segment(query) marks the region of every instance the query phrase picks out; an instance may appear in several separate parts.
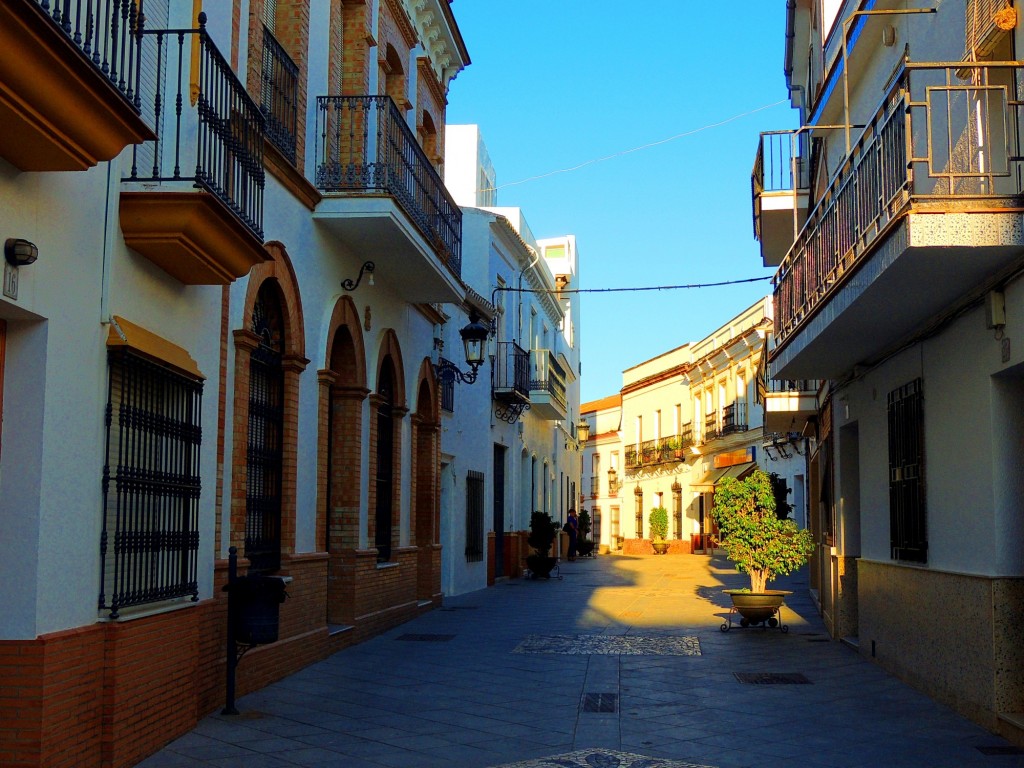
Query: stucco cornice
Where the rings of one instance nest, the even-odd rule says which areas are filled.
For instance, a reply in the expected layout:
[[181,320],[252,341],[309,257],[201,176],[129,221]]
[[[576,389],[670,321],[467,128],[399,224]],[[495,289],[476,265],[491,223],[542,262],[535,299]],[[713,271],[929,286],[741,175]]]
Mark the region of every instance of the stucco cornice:
[[438,81],[445,92],[451,79],[470,63],[468,53],[448,4],[448,0],[402,0],[409,18],[418,33],[421,46]]

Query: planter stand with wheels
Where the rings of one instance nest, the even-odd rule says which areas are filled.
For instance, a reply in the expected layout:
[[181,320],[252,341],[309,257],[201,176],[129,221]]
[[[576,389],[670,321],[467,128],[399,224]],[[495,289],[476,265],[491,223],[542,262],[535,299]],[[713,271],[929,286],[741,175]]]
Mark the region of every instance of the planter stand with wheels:
[[737,623],[739,627],[744,628],[760,626],[764,629],[771,628],[778,628],[784,633],[788,633],[789,627],[781,621],[781,608],[784,604],[783,599],[790,591],[774,590],[767,593],[753,593],[730,590],[725,590],[733,598],[733,605],[725,621],[720,627],[721,632],[727,632],[734,627],[734,618],[737,614],[741,617]]

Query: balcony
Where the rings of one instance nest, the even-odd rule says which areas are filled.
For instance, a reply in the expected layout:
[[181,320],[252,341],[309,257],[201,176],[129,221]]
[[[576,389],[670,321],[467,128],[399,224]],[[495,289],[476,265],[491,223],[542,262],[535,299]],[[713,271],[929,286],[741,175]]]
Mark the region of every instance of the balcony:
[[808,202],[808,163],[797,152],[800,135],[794,131],[770,131],[761,133],[751,178],[754,236],[760,243],[764,267],[779,266],[806,218]]
[[595,499],[600,497],[600,477],[592,477],[590,480],[590,498],[595,498]]
[[821,382],[817,380],[785,380],[781,381],[765,379],[759,387],[759,396],[764,408],[764,428],[766,433],[801,433],[809,420],[817,415],[817,395]]
[[530,354],[514,342],[498,342],[492,372],[492,394],[495,400],[508,403],[529,403],[530,389]]
[[723,407],[721,423],[721,435],[724,436],[739,432],[744,432],[748,430],[747,411],[747,403],[741,400],[738,400]]
[[0,156],[22,171],[82,171],[115,157],[129,145],[153,138],[154,134],[140,114],[138,94],[139,52],[136,3],[130,0],[76,0],[50,4],[33,0],[6,0],[0,4],[0,127]]
[[550,349],[535,349],[530,352],[530,398],[531,408],[543,418],[550,420],[564,420],[567,415],[567,373]]
[[968,71],[959,64],[905,64],[882,103],[796,239],[774,278],[775,330],[778,342],[769,359],[773,379],[841,378],[856,365],[869,365],[924,329],[940,315],[965,304],[1023,263],[1024,237],[1020,225],[1021,187],[1017,81],[1021,74],[1015,62],[972,62]]
[[681,427],[680,434],[646,441],[625,448],[625,468],[630,469],[638,469],[642,467],[651,467],[664,464],[676,464],[685,460],[689,448],[694,445],[692,425],[688,423]]
[[461,264],[462,214],[407,123],[404,115],[389,96],[325,96],[317,98],[316,155],[316,186],[324,195],[313,218],[354,252],[374,254],[377,278],[387,279],[408,302],[461,302]]
[[266,136],[292,165],[296,165],[299,88],[299,68],[269,30],[264,26],[262,34],[262,45],[263,57],[261,73],[261,90],[260,109],[265,118]]
[[[132,149],[130,173],[123,180],[120,202],[120,223],[127,245],[186,285],[226,284],[247,274],[252,267],[268,258],[262,246],[262,206],[264,179],[262,157],[264,119],[205,29],[206,14],[199,14],[199,29],[145,30],[142,55],[145,71],[167,73],[143,83],[144,110],[151,110],[158,129],[157,139]],[[198,63],[198,72],[188,70],[192,58]]]

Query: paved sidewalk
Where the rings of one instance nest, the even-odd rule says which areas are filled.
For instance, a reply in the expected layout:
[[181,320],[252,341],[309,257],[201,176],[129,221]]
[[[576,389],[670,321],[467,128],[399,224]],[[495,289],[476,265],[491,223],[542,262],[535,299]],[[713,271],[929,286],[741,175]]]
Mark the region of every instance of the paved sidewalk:
[[719,632],[729,602],[721,590],[746,584],[725,559],[702,556],[601,557],[562,564],[560,580],[511,580],[479,592],[447,599],[443,607],[239,700],[240,716],[211,715],[192,732],[141,764],[145,767],[282,768],[300,766],[519,768],[589,766],[593,768],[677,768],[684,765],[777,767],[1024,768],[1024,757],[1005,742],[893,678],[843,644],[830,641],[806,594],[806,578],[799,575],[772,585],[795,590],[782,614],[790,633],[758,628]]

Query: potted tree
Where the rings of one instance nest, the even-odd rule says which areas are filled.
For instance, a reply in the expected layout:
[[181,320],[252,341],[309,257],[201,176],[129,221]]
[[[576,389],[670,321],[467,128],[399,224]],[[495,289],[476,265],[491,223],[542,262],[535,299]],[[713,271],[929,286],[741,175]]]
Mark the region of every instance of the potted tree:
[[580,511],[578,518],[578,534],[577,551],[580,556],[591,556],[595,545],[593,541],[589,539],[589,535],[591,528],[591,519],[589,514],[585,509]]
[[549,515],[539,511],[534,511],[531,516],[530,531],[527,541],[530,546],[535,550],[534,554],[528,555],[526,559],[527,565],[534,577],[550,578],[550,574],[557,561],[551,554],[552,545],[558,533],[558,529],[556,524]]
[[776,513],[776,499],[771,478],[763,470],[756,470],[745,479],[726,478],[717,485],[711,514],[718,527],[716,543],[723,548],[738,570],[750,576],[750,589],[725,591],[733,598],[734,607],[743,617],[742,625],[772,621],[788,591],[767,589],[767,584],[777,576],[788,574],[804,564],[813,550],[813,541],[809,531],[798,528],[793,520],[780,518]]
[[648,519],[648,522],[651,534],[652,544],[656,554],[665,554],[669,547],[669,541],[667,540],[668,528],[668,513],[666,508],[660,506],[651,509]]

